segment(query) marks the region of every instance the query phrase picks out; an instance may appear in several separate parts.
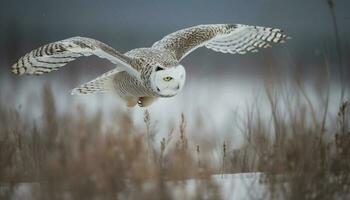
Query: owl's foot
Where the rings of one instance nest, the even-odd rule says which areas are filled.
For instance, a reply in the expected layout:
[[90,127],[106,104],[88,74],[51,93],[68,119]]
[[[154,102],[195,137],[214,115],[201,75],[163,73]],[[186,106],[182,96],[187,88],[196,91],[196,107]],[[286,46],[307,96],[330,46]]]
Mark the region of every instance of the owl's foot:
[[137,102],[137,104],[141,107],[147,107],[151,105],[156,99],[157,101],[157,97],[140,97]]
[[127,107],[134,107],[137,103],[138,105],[138,98],[125,98],[126,104],[127,102]]

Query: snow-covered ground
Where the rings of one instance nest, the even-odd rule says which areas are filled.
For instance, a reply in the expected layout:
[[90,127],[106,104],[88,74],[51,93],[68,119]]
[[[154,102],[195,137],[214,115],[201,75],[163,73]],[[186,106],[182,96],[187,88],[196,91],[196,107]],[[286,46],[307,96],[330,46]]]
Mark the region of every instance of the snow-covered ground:
[[[268,196],[268,189],[265,184],[262,184],[260,180],[264,174],[258,173],[242,173],[238,174],[212,175],[211,180],[218,188],[218,192],[224,200],[235,200],[258,199],[266,199]],[[181,183],[172,183],[175,189],[174,192],[174,196],[178,199],[194,199],[197,194],[196,186],[198,186],[201,184],[206,184],[207,180],[192,179]]]
[[[224,200],[229,200],[264,199],[268,199],[268,189],[266,185],[261,183],[260,179],[263,174],[259,173],[243,173],[239,174],[214,175],[210,178],[214,184],[214,185],[218,186],[218,192]],[[197,192],[202,192],[197,190],[196,189],[198,185],[204,184],[208,184],[208,179],[191,179],[186,181],[169,181],[168,183],[175,199],[193,199],[197,196]],[[41,185],[37,183],[22,183],[16,185],[13,195],[11,199],[14,200],[22,200],[24,199],[28,200],[35,199],[35,193],[32,191],[36,189]],[[206,194],[200,194],[202,195],[206,196]],[[7,187],[3,187],[4,190]]]
[[[252,108],[252,104],[260,109],[260,116],[267,119],[270,117],[270,105],[267,101],[264,82],[261,78],[256,78],[240,77],[232,74],[223,76],[219,78],[214,78],[192,77],[187,80],[185,87],[177,96],[170,98],[161,98],[152,105],[146,109],[151,113],[152,124],[155,124],[157,132],[156,141],[168,135],[170,129],[179,125],[181,113],[185,114],[188,133],[198,134],[198,121],[199,119],[203,130],[215,135],[220,135],[220,138],[226,137],[233,138],[233,146],[237,146],[241,144],[243,140],[242,134],[237,126],[246,118],[245,112]],[[0,81],[1,95],[6,99],[3,101],[13,103],[14,107],[21,108],[22,112],[27,113],[40,123],[42,114],[42,89],[45,83],[50,83],[55,97],[58,112],[64,113],[76,109],[78,104],[83,104],[88,113],[94,113],[99,110],[103,111],[105,125],[116,125],[113,116],[123,113],[128,113],[132,118],[134,125],[144,131],[145,126],[143,118],[145,109],[137,107],[131,109],[126,107],[120,99],[112,94],[100,94],[77,96],[71,96],[69,93],[72,84],[62,82],[62,80],[53,79],[48,80],[44,77],[37,77],[33,78],[28,76],[17,80],[20,84],[15,89],[5,78]],[[336,115],[339,103],[339,89],[336,85],[332,85],[330,92],[330,104],[329,113]],[[315,103],[320,101],[318,96],[309,88],[310,92],[308,92],[309,98]],[[13,92],[15,90],[15,97]]]

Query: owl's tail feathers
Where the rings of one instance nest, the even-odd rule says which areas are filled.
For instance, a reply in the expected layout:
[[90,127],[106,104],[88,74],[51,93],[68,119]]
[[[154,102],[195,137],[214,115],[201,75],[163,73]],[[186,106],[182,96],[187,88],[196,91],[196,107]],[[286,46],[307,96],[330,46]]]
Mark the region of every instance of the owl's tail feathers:
[[113,89],[113,82],[114,76],[118,73],[122,71],[118,68],[116,68],[112,70],[105,73],[91,81],[80,86],[71,90],[71,95],[81,95],[90,94],[98,92],[105,92],[112,91]]

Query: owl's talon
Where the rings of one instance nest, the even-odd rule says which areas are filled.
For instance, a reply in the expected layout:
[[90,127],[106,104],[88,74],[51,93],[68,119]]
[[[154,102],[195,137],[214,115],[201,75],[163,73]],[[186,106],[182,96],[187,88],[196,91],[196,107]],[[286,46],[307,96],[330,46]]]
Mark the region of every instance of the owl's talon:
[[156,99],[157,101],[157,97],[140,97],[138,101],[138,105],[141,107],[147,107],[151,105]]
[[126,101],[127,105],[127,107],[134,107],[137,103],[137,98],[125,98],[124,100]]
[[140,99],[137,103],[139,107],[143,107],[142,101]]

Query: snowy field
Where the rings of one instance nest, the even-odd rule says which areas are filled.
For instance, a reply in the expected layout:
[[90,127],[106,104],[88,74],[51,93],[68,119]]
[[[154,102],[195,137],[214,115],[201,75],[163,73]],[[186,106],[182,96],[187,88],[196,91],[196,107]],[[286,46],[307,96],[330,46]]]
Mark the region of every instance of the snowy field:
[[[264,175],[260,173],[243,173],[239,174],[233,174],[217,175],[213,175],[211,178],[214,183],[216,183],[219,189],[219,193],[224,200],[229,200],[236,199],[234,200],[257,199],[268,199],[269,196],[268,189],[265,185],[261,183],[261,177]],[[172,194],[175,199],[195,199],[197,192],[201,192],[196,190],[196,185],[202,185],[209,184],[207,180],[192,179],[185,181],[177,181],[179,182],[172,181],[166,182],[172,189]],[[40,184],[36,183],[21,183],[16,185],[11,200],[21,200],[25,199],[28,200],[35,199],[35,189],[40,188]],[[144,187],[153,187],[145,183]],[[2,190],[6,190],[6,186],[2,186]]]
[[[185,115],[189,132],[193,129],[197,129],[199,119],[204,129],[212,130],[224,136],[229,136],[235,138],[236,145],[240,143],[242,135],[238,131],[237,126],[243,122],[249,109],[256,108],[260,110],[260,116],[268,120],[271,116],[270,105],[267,99],[264,79],[258,78],[241,77],[233,74],[228,74],[220,78],[216,77],[203,78],[197,77],[189,77],[183,90],[176,96],[169,98],[160,98],[153,104],[145,109],[137,106],[133,108],[127,108],[124,103],[116,95],[107,93],[101,93],[89,95],[71,96],[68,91],[76,85],[66,83],[52,74],[50,78],[42,77],[33,77],[29,76],[18,79],[19,85],[15,88],[7,82],[6,77],[1,79],[1,94],[5,101],[10,102],[15,108],[20,108],[20,112],[28,114],[34,119],[40,121],[42,113],[42,92],[46,83],[49,83],[53,90],[59,113],[63,113],[73,111],[78,105],[82,105],[88,114],[93,114],[100,110],[104,117],[104,125],[116,125],[111,119],[116,115],[126,113],[132,117],[134,125],[140,128],[144,128],[144,112],[146,109],[150,112],[152,121],[156,126],[158,133],[157,137],[162,137],[166,136],[171,128],[180,121],[181,112]],[[330,94],[329,113],[336,113],[339,105],[339,87],[335,84],[330,84]],[[306,85],[305,87],[311,101],[317,106],[321,101],[313,86]],[[285,90],[291,97],[299,95],[290,89],[297,87],[293,81],[284,80],[286,86],[278,89]],[[89,79],[83,78],[80,83]],[[17,91],[14,97],[12,91]],[[281,110],[287,110],[282,105]]]

